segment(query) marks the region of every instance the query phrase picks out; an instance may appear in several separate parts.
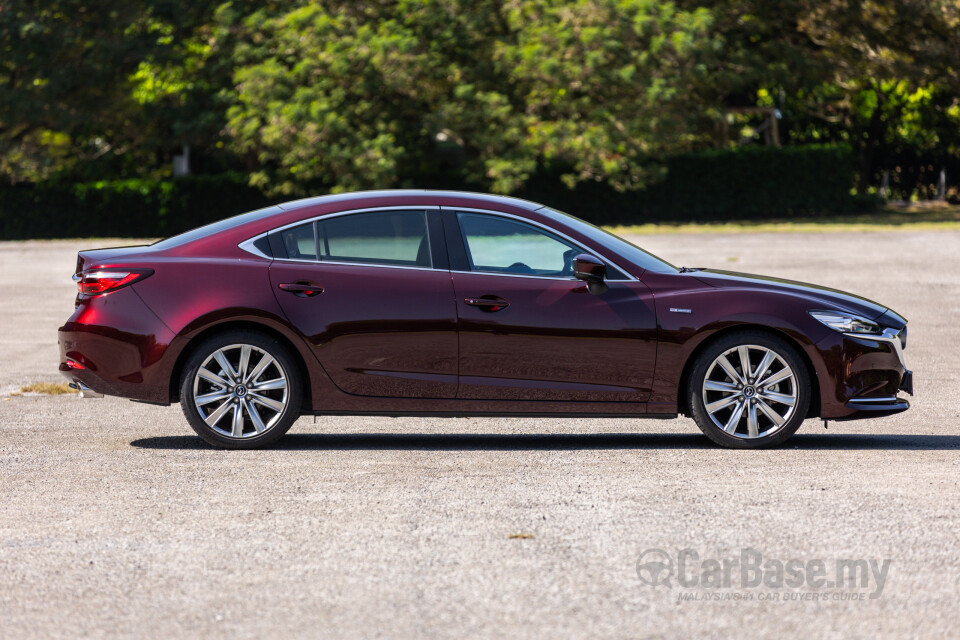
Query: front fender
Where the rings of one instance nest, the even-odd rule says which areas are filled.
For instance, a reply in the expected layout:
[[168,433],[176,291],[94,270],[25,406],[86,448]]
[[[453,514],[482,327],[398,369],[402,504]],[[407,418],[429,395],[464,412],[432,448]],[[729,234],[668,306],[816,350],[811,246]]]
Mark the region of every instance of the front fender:
[[649,412],[672,413],[682,407],[680,393],[688,365],[707,341],[719,333],[738,328],[759,328],[776,332],[790,340],[803,352],[813,369],[822,399],[824,391],[832,392],[831,378],[823,357],[816,344],[830,333],[829,329],[809,316],[810,299],[803,296],[774,291],[745,288],[719,288],[707,286],[691,278],[683,278],[682,287],[674,281],[683,276],[661,276],[643,280],[653,289],[659,327],[658,357]]

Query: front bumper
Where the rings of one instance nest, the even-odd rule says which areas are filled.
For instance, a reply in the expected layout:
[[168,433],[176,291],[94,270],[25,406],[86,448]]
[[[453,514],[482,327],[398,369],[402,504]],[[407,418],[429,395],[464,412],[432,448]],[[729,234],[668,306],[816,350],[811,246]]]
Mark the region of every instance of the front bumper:
[[817,346],[831,374],[828,381],[821,380],[821,417],[833,420],[850,420],[891,415],[908,410],[910,405],[906,399],[899,396],[900,391],[913,395],[913,374],[906,366],[903,352],[906,331],[905,325],[898,328],[887,328],[881,335],[839,334],[828,336]]

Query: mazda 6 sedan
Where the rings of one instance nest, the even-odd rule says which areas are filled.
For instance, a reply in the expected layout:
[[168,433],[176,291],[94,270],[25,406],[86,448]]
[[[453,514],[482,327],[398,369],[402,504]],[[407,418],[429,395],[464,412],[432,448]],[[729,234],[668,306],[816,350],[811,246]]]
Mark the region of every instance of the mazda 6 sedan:
[[535,203],[507,197],[440,191],[376,191],[310,198],[236,216],[150,245],[79,252],[75,276],[79,290],[74,313],[59,331],[60,370],[85,397],[107,394],[160,405],[179,402],[191,427],[210,445],[235,449],[261,447],[280,438],[300,415],[475,416],[662,418],[689,415],[711,441],[727,447],[756,448],[777,445],[789,438],[806,418],[845,420],[891,415],[910,408],[899,392],[912,393],[912,373],[905,368],[906,320],[891,309],[857,296],[809,284],[708,269],[678,268],[624,240],[572,216]]

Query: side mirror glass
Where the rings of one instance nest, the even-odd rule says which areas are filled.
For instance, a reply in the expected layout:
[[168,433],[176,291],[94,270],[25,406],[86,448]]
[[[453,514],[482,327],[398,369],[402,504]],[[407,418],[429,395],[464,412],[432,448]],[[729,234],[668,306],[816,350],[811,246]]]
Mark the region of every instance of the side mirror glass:
[[609,289],[604,280],[606,273],[606,266],[597,258],[588,254],[579,254],[573,260],[573,267],[574,277],[582,281],[586,282],[588,291],[595,296],[603,293]]

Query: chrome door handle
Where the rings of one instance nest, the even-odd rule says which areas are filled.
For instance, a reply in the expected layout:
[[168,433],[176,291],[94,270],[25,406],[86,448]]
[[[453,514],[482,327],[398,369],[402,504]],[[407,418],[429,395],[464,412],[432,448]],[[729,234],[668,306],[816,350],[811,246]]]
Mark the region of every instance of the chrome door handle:
[[277,286],[282,290],[291,293],[300,297],[313,297],[322,293],[323,293],[323,287],[314,283],[299,281],[301,282],[289,283],[282,283]]
[[478,307],[480,311],[490,312],[494,312],[502,310],[509,306],[509,301],[503,298],[495,296],[484,296],[477,298],[465,298],[464,301],[467,305]]

